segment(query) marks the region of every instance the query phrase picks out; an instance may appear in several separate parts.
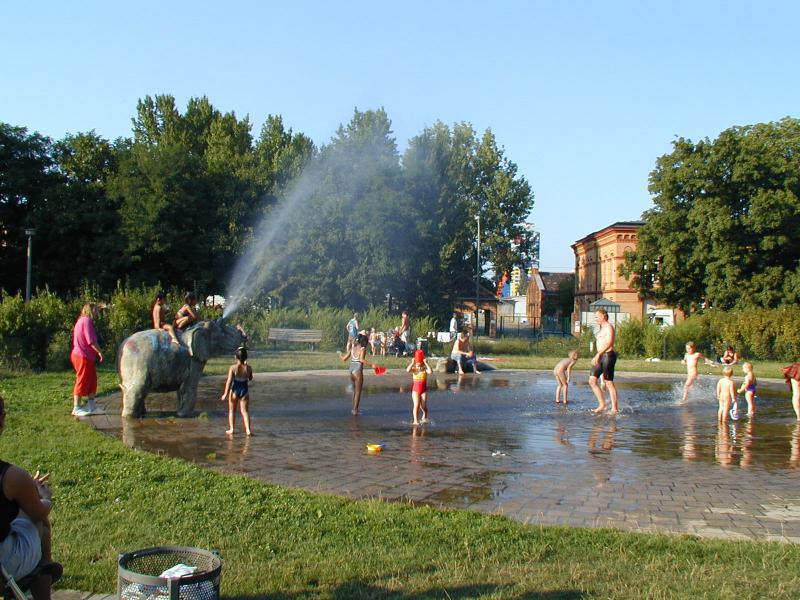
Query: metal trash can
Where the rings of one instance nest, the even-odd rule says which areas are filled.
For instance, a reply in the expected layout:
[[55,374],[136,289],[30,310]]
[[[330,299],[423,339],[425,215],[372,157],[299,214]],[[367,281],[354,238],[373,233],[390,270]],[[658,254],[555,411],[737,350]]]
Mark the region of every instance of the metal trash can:
[[[118,563],[118,586],[117,591],[119,600],[219,600],[222,560],[217,553],[197,548],[176,546],[174,547],[157,547],[130,552],[120,555]],[[169,570],[182,566],[193,568],[193,572],[179,576],[162,576]]]
[[425,352],[426,358],[429,354],[429,339],[422,337],[418,337],[416,345],[417,349],[421,349]]

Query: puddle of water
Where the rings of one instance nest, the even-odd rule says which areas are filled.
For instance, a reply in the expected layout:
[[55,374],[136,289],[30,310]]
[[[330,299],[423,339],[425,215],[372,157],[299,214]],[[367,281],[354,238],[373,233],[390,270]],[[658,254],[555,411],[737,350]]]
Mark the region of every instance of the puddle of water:
[[[255,437],[243,437],[239,420],[235,437],[225,436],[227,409],[218,399],[223,379],[209,377],[201,380],[197,408],[203,418],[173,419],[174,394],[155,394],[148,398],[148,415],[139,421],[119,418],[120,396],[105,398],[107,417],[92,417],[93,425],[133,447],[179,457],[225,471],[244,473],[269,481],[359,497],[372,495],[454,506],[486,506],[524,497],[544,497],[559,491],[553,505],[572,503],[580,511],[581,493],[652,481],[661,477],[686,477],[694,472],[699,481],[733,469],[781,487],[787,475],[800,476],[800,424],[795,422],[785,387],[760,384],[756,418],[717,425],[713,378],[701,380],[687,405],[679,406],[683,381],[670,378],[618,378],[621,414],[615,418],[590,414],[597,402],[580,374],[575,374],[568,407],[554,405],[555,383],[548,372],[496,372],[477,377],[436,374],[429,386],[430,425],[410,426],[410,384],[404,373],[368,378],[362,398],[363,415],[351,417],[349,379],[343,374],[259,374],[252,385],[250,410]],[[366,443],[385,443],[381,454],[367,454]],[[734,490],[737,478],[730,478]]]

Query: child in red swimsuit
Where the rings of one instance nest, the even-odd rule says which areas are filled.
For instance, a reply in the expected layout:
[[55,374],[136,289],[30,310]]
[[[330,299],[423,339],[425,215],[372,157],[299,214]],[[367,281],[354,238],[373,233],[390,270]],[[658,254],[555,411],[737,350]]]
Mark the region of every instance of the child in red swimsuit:
[[[431,367],[428,363],[423,350],[416,350],[412,361],[407,368],[407,372],[411,373],[413,381],[412,386],[412,399],[413,405],[412,409],[413,425],[417,425],[428,422],[427,399],[427,375],[434,373]],[[421,411],[422,419],[417,418]]]

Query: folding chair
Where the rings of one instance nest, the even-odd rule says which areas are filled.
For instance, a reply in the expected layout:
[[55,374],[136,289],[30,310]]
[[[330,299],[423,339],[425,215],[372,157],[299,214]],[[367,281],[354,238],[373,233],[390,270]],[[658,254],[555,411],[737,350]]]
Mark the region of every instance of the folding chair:
[[[15,579],[10,575],[2,564],[0,564],[0,574],[3,583],[2,596],[4,600],[28,600],[28,597]],[[23,585],[30,584],[32,579],[29,580],[30,576],[26,576],[23,580]]]

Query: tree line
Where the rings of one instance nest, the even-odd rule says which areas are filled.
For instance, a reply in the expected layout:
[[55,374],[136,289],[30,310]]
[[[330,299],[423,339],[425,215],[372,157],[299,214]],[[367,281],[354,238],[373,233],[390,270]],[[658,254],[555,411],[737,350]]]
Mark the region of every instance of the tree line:
[[57,142],[22,127],[0,122],[0,287],[9,294],[25,288],[26,228],[34,228],[34,285],[67,295],[75,292],[87,281],[108,293],[122,280],[128,285],[158,285],[225,294],[236,260],[257,246],[264,224],[277,217],[285,199],[302,192],[302,204],[282,228],[276,242],[263,250],[270,272],[259,272],[256,295],[277,297],[285,305],[349,306],[357,310],[381,304],[388,294],[410,309],[444,316],[453,299],[474,290],[477,215],[481,215],[481,263],[501,273],[531,258],[532,246],[523,226],[533,206],[533,191],[488,129],[480,135],[468,123],[434,124],[411,139],[401,155],[385,110],[355,111],[350,122],[340,126],[327,144],[317,147],[310,138],[287,127],[280,116],[270,115],[255,138],[249,118],[219,111],[204,97],[191,99],[181,112],[170,94],[143,98],[137,104],[130,137],[107,140],[93,131],[67,135]]

